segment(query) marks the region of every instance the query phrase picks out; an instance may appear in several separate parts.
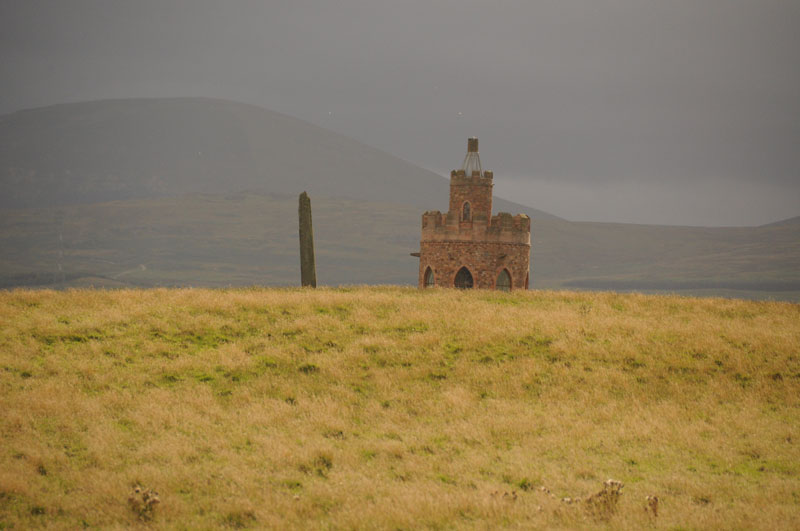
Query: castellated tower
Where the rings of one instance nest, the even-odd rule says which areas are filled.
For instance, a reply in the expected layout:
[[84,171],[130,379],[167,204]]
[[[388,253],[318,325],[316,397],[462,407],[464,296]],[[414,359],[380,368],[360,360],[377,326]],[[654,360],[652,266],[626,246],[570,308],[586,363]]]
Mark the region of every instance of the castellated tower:
[[460,170],[452,170],[450,181],[450,199],[448,212],[428,211],[423,214],[420,249],[419,288],[438,286],[443,287],[477,288],[506,290],[527,289],[529,282],[529,264],[531,219],[523,214],[513,216],[507,212],[492,216],[493,172],[482,169],[479,156],[477,138],[469,138],[468,151]]

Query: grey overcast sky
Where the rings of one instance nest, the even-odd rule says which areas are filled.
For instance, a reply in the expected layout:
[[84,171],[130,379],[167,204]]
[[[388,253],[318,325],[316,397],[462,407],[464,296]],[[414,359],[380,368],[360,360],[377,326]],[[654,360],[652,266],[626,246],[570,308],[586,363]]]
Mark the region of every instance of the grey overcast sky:
[[63,102],[122,97],[209,96],[254,103],[337,131],[443,174],[460,165],[469,135],[479,136],[484,167],[495,170],[496,194],[575,220],[704,225],[751,225],[800,215],[800,0],[421,0],[261,1],[243,0],[0,0],[0,113]]

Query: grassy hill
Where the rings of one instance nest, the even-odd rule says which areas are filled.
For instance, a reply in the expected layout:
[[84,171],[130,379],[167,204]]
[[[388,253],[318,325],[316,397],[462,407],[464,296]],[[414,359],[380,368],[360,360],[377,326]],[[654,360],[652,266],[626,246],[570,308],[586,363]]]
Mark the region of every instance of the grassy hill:
[[[418,263],[408,255],[418,249],[421,212],[447,208],[448,180],[390,155],[302,121],[256,107],[221,100],[180,98],[170,99],[101,101],[36,109],[0,116],[0,287],[29,286],[170,286],[289,285],[298,283],[296,196],[305,189],[312,195],[319,280],[326,284],[414,284]],[[572,223],[539,210],[495,198],[494,210],[526,213],[533,218],[533,287],[659,291],[800,300],[800,218],[761,227],[737,228],[668,227],[601,223]]]
[[[421,291],[404,288],[353,288],[310,291],[297,289],[54,291],[0,292],[0,527],[131,527],[147,518],[157,527],[494,528],[498,527],[721,528],[797,529],[800,524],[800,358],[800,308],[797,304],[659,296],[550,292]],[[161,501],[152,512],[134,508],[127,499],[136,485],[156,490]],[[621,497],[592,497],[609,477],[624,483]],[[645,512],[646,496],[659,497],[658,516]]]

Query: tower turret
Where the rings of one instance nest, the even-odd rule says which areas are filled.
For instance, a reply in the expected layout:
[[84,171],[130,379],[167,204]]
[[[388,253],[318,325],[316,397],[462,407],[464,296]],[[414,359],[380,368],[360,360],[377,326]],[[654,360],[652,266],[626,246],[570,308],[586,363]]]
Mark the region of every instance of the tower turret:
[[478,149],[478,138],[472,136],[468,141],[468,149],[460,170],[451,171],[450,192],[450,201],[449,210],[451,214],[458,215],[459,220],[465,222],[471,222],[475,219],[488,221],[491,217],[492,206],[493,174],[490,170],[483,172]]

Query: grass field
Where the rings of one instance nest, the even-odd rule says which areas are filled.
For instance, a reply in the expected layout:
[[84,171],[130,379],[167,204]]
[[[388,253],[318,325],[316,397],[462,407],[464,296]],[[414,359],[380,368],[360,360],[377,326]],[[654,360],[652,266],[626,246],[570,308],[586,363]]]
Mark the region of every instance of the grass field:
[[[0,293],[0,528],[125,528],[139,525],[160,528],[266,527],[359,528],[705,528],[800,529],[800,304],[637,295],[535,291],[511,294],[401,288],[343,288],[311,291],[298,289],[17,291]],[[128,499],[136,485],[157,491],[160,502],[150,511],[135,508]],[[618,502],[587,500],[610,477],[625,484]],[[645,510],[647,496],[659,497],[658,516]]]

